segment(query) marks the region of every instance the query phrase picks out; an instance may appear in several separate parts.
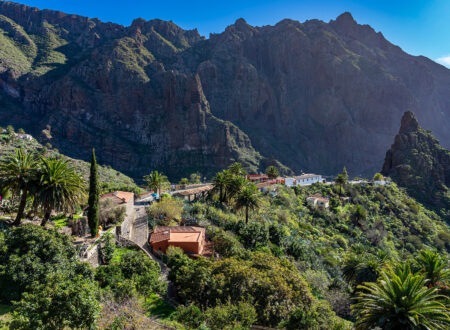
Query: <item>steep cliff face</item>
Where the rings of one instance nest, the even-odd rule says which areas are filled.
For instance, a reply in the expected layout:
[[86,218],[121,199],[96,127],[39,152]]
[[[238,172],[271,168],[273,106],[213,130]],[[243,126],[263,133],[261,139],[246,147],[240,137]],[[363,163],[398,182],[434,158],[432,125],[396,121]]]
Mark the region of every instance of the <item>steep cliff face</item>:
[[88,157],[90,146],[101,151],[101,161],[137,178],[155,167],[174,177],[198,170],[207,175],[235,160],[241,160],[253,171],[277,159],[295,171],[305,170],[334,174],[345,165],[354,174],[371,173],[381,166],[384,153],[397,130],[396,123],[405,109],[413,110],[426,128],[431,129],[444,143],[450,143],[450,70],[422,57],[412,57],[390,43],[368,26],[358,25],[347,12],[329,23],[314,20],[303,23],[286,19],[274,26],[252,27],[241,18],[222,33],[204,39],[196,30],[186,31],[168,21],[137,19],[128,27],[48,10],[43,11],[9,2],[0,2],[0,120],[27,127],[36,133],[49,126],[53,137],[50,142],[69,154],[79,157]]
[[250,27],[242,18],[220,35],[212,35],[204,47],[203,56],[196,61],[192,60],[200,47],[193,47],[182,54],[186,64],[199,74],[213,114],[235,123],[249,135],[256,149],[264,155],[272,155],[297,171],[302,168],[329,174],[335,173],[345,165],[355,174],[373,172],[381,166],[383,156],[397,130],[396,124],[405,110],[410,109],[416,112],[426,128],[431,128],[444,141],[450,142],[450,71],[424,58],[410,56],[384,39],[382,35],[368,26],[357,25],[350,14],[346,13],[328,24],[315,20],[302,23],[285,19],[276,25],[259,28]]
[[[89,149],[96,146],[100,160],[137,178],[154,168],[160,169],[173,178],[195,171],[208,175],[226,166],[233,161],[241,160],[249,169],[256,170],[263,158],[254,150],[248,137],[232,123],[220,119],[212,115],[198,75],[166,69],[163,61],[171,58],[202,39],[196,31],[186,31],[169,22],[135,20],[129,28],[51,11],[40,11],[24,6],[0,2],[0,20],[9,24],[10,30],[3,29],[4,45],[8,46],[9,52],[23,55],[15,62],[7,62],[19,57],[4,55],[0,61],[1,73],[0,82],[3,86],[1,117],[4,122],[13,122],[26,127],[36,133],[48,127],[52,136],[51,143],[72,155],[87,157]],[[31,50],[23,46],[22,39],[30,40]],[[21,34],[21,39],[15,38],[14,30]]]
[[413,113],[408,111],[403,115],[400,130],[395,139],[394,143],[386,154],[385,161],[383,166],[382,173],[389,176],[396,182],[407,189],[409,194],[425,204],[443,212],[450,219],[450,189],[450,152],[441,147],[437,139],[433,137],[430,131],[423,130],[419,125]]

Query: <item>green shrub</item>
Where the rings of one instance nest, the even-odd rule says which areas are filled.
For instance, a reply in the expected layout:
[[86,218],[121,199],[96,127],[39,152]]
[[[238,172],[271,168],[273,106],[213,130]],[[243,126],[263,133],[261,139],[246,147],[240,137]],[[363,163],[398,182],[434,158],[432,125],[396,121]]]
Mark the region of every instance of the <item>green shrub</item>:
[[196,306],[192,304],[186,306],[181,305],[177,308],[175,313],[172,318],[181,323],[191,328],[196,329],[204,322],[204,316],[202,311]]
[[248,329],[257,319],[257,314],[255,309],[252,304],[245,302],[240,302],[235,305],[229,302],[207,309],[204,314],[207,326],[213,330],[232,329]]

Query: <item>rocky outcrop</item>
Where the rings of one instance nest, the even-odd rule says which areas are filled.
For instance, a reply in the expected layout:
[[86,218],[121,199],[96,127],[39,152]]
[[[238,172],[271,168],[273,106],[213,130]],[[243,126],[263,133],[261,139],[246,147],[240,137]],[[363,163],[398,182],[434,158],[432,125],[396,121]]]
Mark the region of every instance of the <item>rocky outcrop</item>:
[[434,138],[430,131],[423,130],[419,125],[417,120],[412,112],[408,111],[402,117],[400,130],[395,139],[394,143],[387,152],[382,170],[382,174],[389,176],[397,183],[401,186],[407,189],[409,194],[425,204],[443,212],[450,219],[448,212],[450,208],[450,152],[440,146],[438,140]]
[[285,19],[274,26],[252,27],[241,18],[221,33],[203,39],[196,30],[186,31],[171,22],[137,19],[128,27],[55,11],[41,10],[7,2],[0,3],[0,79],[0,121],[15,123],[37,133],[50,126],[53,138],[51,143],[70,155],[88,158],[91,146],[99,150],[100,161],[138,178],[153,168],[162,170],[173,178],[195,171],[208,175],[234,161],[240,160],[252,171],[265,168],[267,164],[275,162],[287,170],[284,164],[295,171],[312,171],[333,175],[345,165],[352,174],[373,174],[381,165],[384,154],[397,130],[396,123],[406,108],[413,110],[426,128],[431,129],[444,143],[450,143],[450,70],[425,58],[410,56],[368,26],[357,24],[348,12],[328,23],[313,20],[302,23]]

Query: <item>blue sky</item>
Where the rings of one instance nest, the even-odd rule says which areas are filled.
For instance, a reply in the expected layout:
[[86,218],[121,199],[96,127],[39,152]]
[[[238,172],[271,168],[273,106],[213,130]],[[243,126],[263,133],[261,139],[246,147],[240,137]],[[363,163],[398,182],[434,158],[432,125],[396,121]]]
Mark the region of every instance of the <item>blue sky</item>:
[[197,28],[202,35],[208,37],[211,32],[222,32],[226,26],[231,24],[238,18],[243,17],[249,24],[258,26],[276,23],[285,18],[295,19],[303,22],[308,19],[318,18],[327,22],[345,11],[351,12],[356,21],[361,24],[369,24],[377,31],[381,31],[387,39],[403,48],[406,52],[416,55],[423,55],[450,67],[450,0],[295,0],[281,0],[277,1],[261,0],[241,1],[233,0],[221,1],[179,0],[175,1],[165,0],[126,0],[18,0],[18,2],[43,9],[47,8],[90,17],[96,17],[104,21],[109,21],[129,25],[134,18],[141,17],[147,20],[157,18],[171,21],[186,29]]

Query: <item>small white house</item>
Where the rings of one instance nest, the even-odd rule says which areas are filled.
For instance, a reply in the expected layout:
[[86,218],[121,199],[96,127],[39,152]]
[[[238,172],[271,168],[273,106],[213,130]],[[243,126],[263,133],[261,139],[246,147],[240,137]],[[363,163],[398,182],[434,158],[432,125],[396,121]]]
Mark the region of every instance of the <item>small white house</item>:
[[390,185],[390,181],[382,180],[375,180],[373,183],[376,185]]
[[292,187],[296,185],[296,181],[295,178],[291,177],[286,177],[285,180],[285,185],[289,187]]
[[324,197],[320,194],[316,194],[311,196],[310,196],[306,199],[307,203],[310,207],[324,209],[328,209],[329,207],[329,199]]
[[285,185],[290,187],[295,186],[299,186],[310,185],[317,182],[322,182],[322,177],[321,175],[313,174],[301,174],[303,175],[293,177],[289,177],[285,178]]
[[22,133],[14,133],[15,137],[25,140],[31,141],[32,139],[33,141],[33,137],[31,135]]

